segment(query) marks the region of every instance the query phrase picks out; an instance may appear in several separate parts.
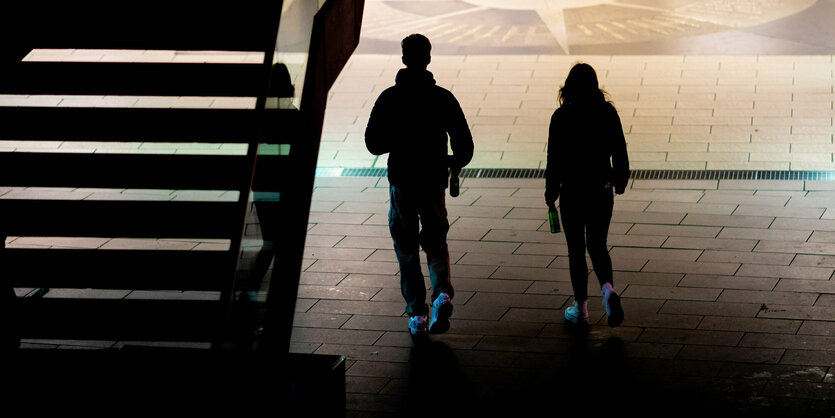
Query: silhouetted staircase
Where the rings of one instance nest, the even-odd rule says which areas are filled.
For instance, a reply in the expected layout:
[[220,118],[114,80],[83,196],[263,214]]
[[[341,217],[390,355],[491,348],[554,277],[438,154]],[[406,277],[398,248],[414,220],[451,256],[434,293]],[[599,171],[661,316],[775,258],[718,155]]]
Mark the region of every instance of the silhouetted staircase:
[[[32,237],[59,237],[51,248],[10,244],[2,253],[4,289],[18,288],[18,297],[4,299],[3,336],[24,342],[16,354],[34,375],[47,371],[35,364],[69,365],[65,360],[43,362],[43,350],[30,350],[38,341],[80,346],[133,347],[123,358],[148,359],[166,353],[159,367],[141,361],[153,370],[189,361],[217,362],[219,377],[223,359],[280,372],[288,347],[327,92],[358,42],[363,0],[331,0],[320,2],[242,2],[194,7],[171,2],[159,7],[145,5],[119,10],[72,4],[28,6],[0,30],[0,94],[32,99],[37,95],[90,96],[90,100],[130,96],[145,97],[244,98],[244,108],[81,107],[43,106],[0,107],[0,141],[60,141],[63,146],[84,142],[107,143],[108,152],[0,151],[0,186],[9,191],[0,197],[0,234],[25,242]],[[209,51],[264,53],[262,62],[50,62],[23,60],[33,49]],[[311,31],[303,84],[286,90],[287,75],[279,59],[283,46],[277,40],[282,15],[312,7],[310,22],[292,22]],[[259,246],[273,255],[271,274],[258,279],[260,299],[248,300],[242,286]],[[170,153],[142,152],[147,146],[203,143],[211,152]],[[62,241],[89,238],[111,240],[102,248],[60,248]],[[221,354],[212,361],[181,348],[206,347],[208,352],[259,353],[251,356]],[[295,95],[297,106],[273,106],[270,98]],[[267,224],[275,242],[246,249],[250,238],[263,242]],[[139,143],[143,146],[120,153],[115,144]],[[256,217],[253,200],[268,202]],[[237,144],[237,152],[223,152],[220,144]],[[188,250],[165,248],[186,242],[195,244]],[[97,361],[106,357],[87,355],[67,358]],[[332,370],[344,369],[344,363],[330,359]],[[148,346],[181,347],[164,351]]]

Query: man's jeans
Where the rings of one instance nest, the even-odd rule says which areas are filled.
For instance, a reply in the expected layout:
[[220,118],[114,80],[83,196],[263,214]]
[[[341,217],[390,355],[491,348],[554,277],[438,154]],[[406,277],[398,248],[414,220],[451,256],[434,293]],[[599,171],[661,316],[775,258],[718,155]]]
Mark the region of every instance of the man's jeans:
[[449,261],[449,254],[446,240],[449,227],[445,205],[445,189],[415,190],[406,191],[390,185],[390,198],[389,225],[395,251],[400,267],[402,294],[406,302],[406,313],[411,316],[428,314],[426,302],[426,286],[421,268],[419,251],[421,247],[426,254],[433,300],[443,291],[453,298],[453,288],[450,282]]

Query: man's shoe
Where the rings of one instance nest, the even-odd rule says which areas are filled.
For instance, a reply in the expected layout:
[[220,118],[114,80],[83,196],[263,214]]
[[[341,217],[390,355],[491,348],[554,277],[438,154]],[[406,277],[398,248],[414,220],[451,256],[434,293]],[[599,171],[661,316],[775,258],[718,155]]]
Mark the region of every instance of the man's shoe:
[[427,315],[417,315],[415,316],[411,316],[409,320],[409,329],[410,333],[413,338],[418,337],[423,337],[427,335]]
[[438,334],[446,332],[450,326],[449,319],[454,309],[449,296],[447,293],[441,292],[434,302],[433,301],[431,319],[429,327],[429,332],[432,334]]
[[621,299],[618,294],[612,290],[604,293],[603,301],[608,317],[608,323],[610,327],[616,327],[620,325],[624,318],[624,313],[622,308]]
[[581,312],[578,307],[578,303],[575,301],[573,305],[566,308],[565,313],[565,319],[570,322],[575,324],[582,325],[588,325],[589,321],[589,317],[588,312]]

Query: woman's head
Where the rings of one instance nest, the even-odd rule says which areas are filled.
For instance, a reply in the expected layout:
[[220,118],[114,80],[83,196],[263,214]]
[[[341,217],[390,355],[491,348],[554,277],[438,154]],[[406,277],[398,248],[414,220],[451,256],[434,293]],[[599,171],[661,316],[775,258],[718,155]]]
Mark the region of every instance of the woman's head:
[[559,101],[560,105],[567,103],[583,103],[605,101],[605,92],[599,88],[597,76],[595,71],[589,64],[583,63],[578,63],[571,68],[564,84],[559,91]]

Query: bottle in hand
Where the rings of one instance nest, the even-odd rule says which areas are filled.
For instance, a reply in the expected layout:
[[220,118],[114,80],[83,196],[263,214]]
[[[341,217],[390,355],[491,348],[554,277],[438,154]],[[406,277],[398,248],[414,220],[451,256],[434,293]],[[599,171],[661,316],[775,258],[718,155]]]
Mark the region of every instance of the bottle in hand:
[[457,197],[460,193],[460,174],[461,168],[455,169],[454,167],[451,171],[449,188],[451,197]]
[[548,214],[550,225],[550,233],[557,233],[561,232],[559,221],[559,217],[557,208],[553,205],[549,205]]

